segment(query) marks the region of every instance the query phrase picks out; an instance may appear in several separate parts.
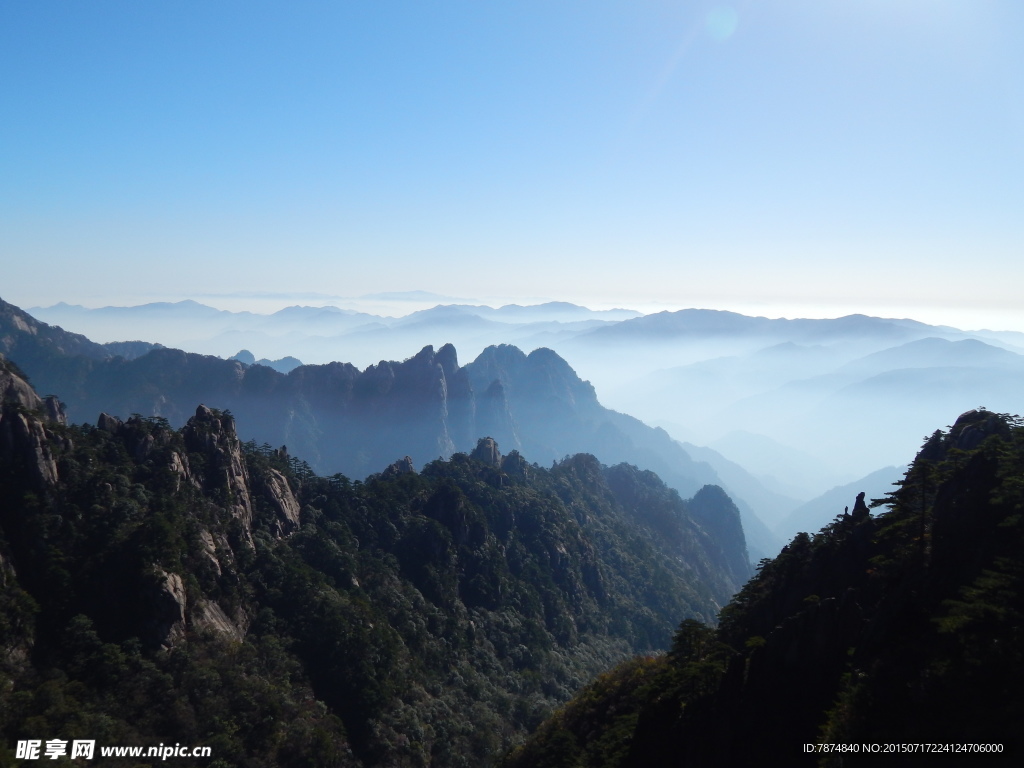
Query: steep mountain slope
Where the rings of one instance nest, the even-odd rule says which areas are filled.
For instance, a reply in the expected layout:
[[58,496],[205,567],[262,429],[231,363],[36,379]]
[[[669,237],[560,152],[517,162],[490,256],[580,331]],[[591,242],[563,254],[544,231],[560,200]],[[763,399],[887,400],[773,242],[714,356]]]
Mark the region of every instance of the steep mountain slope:
[[21,359],[27,367],[47,370],[56,365],[63,365],[67,358],[82,357],[93,360],[105,360],[117,356],[132,359],[161,346],[146,342],[121,340],[107,344],[97,344],[82,335],[68,332],[59,327],[53,327],[40,322],[16,307],[0,300],[0,353],[11,359]]
[[415,472],[408,456],[363,482],[321,477],[283,450],[239,442],[232,416],[201,405],[179,432],[160,417],[120,419],[103,413],[96,427],[64,425],[58,409],[38,398],[10,363],[0,359],[0,581],[0,762],[17,739],[84,737],[106,744],[199,743],[213,748],[216,765],[486,765],[595,673],[626,656],[665,647],[680,616],[711,618],[747,575],[746,553],[720,544],[740,536],[738,512],[721,490],[708,486],[686,503],[652,474],[627,465],[604,467],[591,456],[575,455],[546,470],[513,453],[503,457],[492,439]]
[[[1018,765],[1024,752],[1019,723],[1024,711],[1024,522],[1024,427],[1018,419],[981,410],[962,414],[948,433],[936,432],[926,442],[883,514],[871,516],[860,493],[852,510],[814,536],[799,534],[775,560],[763,562],[758,573],[723,611],[717,631],[693,622],[683,622],[668,656],[635,661],[603,677],[550,720],[507,764],[514,767],[696,765],[763,766],[766,754],[791,766],[928,765],[955,759],[971,765]],[[894,754],[873,754],[873,743],[883,752],[893,745]]]
[[[15,358],[42,391],[58,394],[67,405],[70,419],[82,422],[104,411],[123,419],[135,413],[166,418],[174,427],[183,425],[199,402],[235,414],[247,439],[284,446],[305,457],[317,472],[364,477],[407,453],[417,467],[433,459],[471,450],[480,436],[491,435],[507,450],[516,449],[543,465],[578,452],[592,453],[608,464],[627,462],[655,472],[685,497],[718,479],[711,467],[694,461],[664,432],[601,406],[591,385],[581,380],[564,360],[547,348],[526,355],[510,345],[489,348],[470,364],[460,367],[454,346],[427,347],[405,362],[381,362],[362,371],[345,363],[300,366],[286,375],[262,366],[160,348],[136,359],[85,357],[33,352],[38,335],[56,331],[7,305],[12,321],[0,328],[0,352],[17,351]],[[728,546],[745,546],[740,540]]]

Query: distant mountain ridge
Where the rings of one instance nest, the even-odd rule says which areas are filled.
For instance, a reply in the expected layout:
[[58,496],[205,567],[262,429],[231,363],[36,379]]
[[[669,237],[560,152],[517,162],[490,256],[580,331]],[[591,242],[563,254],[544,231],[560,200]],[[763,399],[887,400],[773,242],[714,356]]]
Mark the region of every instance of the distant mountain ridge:
[[237,360],[247,365],[252,365],[256,364],[265,366],[286,374],[292,370],[302,365],[303,362],[293,357],[287,357],[277,360],[269,360],[265,358],[257,360],[251,352],[243,349],[228,359],[233,360]]
[[[780,462],[783,474],[762,471],[725,452],[759,478],[775,473],[785,493],[806,500],[886,464],[898,464],[916,445],[921,433],[944,414],[982,405],[1009,412],[1024,411],[1024,397],[1013,389],[1024,347],[1024,333],[964,330],[906,319],[853,315],[830,319],[752,317],[729,311],[690,309],[630,317],[553,302],[526,307],[441,304],[396,319],[329,308],[291,307],[271,315],[226,313],[182,301],[176,305],[159,305],[159,314],[179,306],[182,313],[170,324],[166,315],[147,324],[145,307],[110,309],[113,318],[96,338],[122,339],[128,326],[136,336],[168,344],[168,328],[174,328],[174,347],[228,358],[244,348],[269,361],[290,356],[313,364],[345,359],[361,368],[388,359],[399,360],[439,339],[453,344],[469,360],[490,346],[510,344],[527,351],[542,347],[553,349],[600,392],[603,404],[669,430],[676,438],[700,445],[714,445],[734,432],[760,435],[796,452],[812,453],[827,466],[819,481],[797,482],[800,465]],[[60,306],[36,311],[42,319],[81,331],[106,310],[77,310],[75,315],[59,315]]]
[[[853,315],[829,320],[760,318],[709,310],[687,310],[612,321],[591,313],[576,321],[571,314],[590,311],[556,303],[526,307],[438,306],[400,318],[384,318],[331,308],[291,307],[269,316],[222,312],[186,302],[179,309],[199,313],[193,325],[174,320],[198,340],[185,348],[228,356],[249,348],[268,361],[280,358],[347,360],[362,372],[387,360],[402,360],[440,339],[454,344],[463,359],[478,360],[489,347],[513,346],[523,350],[554,349],[578,377],[595,383],[602,405],[666,428],[676,439],[717,449],[723,461],[738,462],[749,474],[734,474],[729,490],[748,519],[751,547],[766,555],[775,551],[769,523],[759,534],[750,512],[779,520],[803,502],[906,456],[942,415],[981,405],[1008,412],[1023,412],[1021,334],[965,331],[908,320]],[[314,461],[321,460],[311,414],[318,410],[298,386],[269,383],[289,425],[288,432],[264,433],[268,443],[284,439],[303,446]],[[460,412],[455,382],[447,420],[449,435],[431,455],[423,443],[424,457],[444,455],[448,441],[459,446],[459,425],[494,416],[493,380],[474,382],[471,410]],[[615,456],[670,476],[671,468],[637,456],[642,438],[630,437],[634,445]],[[128,323],[121,312],[110,333],[142,333],[146,326],[138,318]],[[536,457],[567,455],[557,435]],[[344,465],[353,474],[377,469],[367,460]],[[682,493],[694,492],[695,482],[669,479]],[[214,374],[212,363],[194,369],[197,381]],[[542,322],[518,322],[539,311],[554,313]],[[507,427],[501,444],[516,445],[515,425]],[[581,450],[604,450],[596,432]],[[155,406],[140,395],[132,408],[147,412]],[[619,422],[604,443],[614,449],[614,435],[630,428]],[[660,437],[654,454],[672,455]],[[500,379],[502,388],[516,387],[509,374]],[[510,370],[526,370],[509,358],[503,364]],[[226,382],[234,375],[222,372],[213,377]],[[713,483],[717,470],[698,479]],[[248,331],[233,324],[244,317]],[[530,431],[546,425],[534,419]]]
[[[615,339],[625,340],[640,335],[667,338],[695,335],[735,335],[739,333],[776,338],[780,341],[793,341],[799,343],[812,343],[816,340],[831,339],[844,336],[862,337],[869,328],[872,332],[888,334],[894,339],[908,338],[934,327],[911,319],[888,319],[856,314],[830,319],[756,317],[723,310],[697,309],[685,309],[677,311],[664,311],[625,321],[611,328],[597,330],[587,333],[588,338],[604,341]],[[947,328],[953,332],[957,329]]]
[[[244,429],[244,437],[274,446],[286,445],[291,452],[304,456],[318,473],[365,477],[407,454],[416,467],[472,448],[483,435],[544,465],[575,453],[590,453],[609,464],[626,462],[656,473],[683,496],[691,496],[703,486],[721,482],[711,466],[695,461],[662,430],[652,429],[636,419],[602,407],[591,384],[581,380],[563,359],[547,348],[526,354],[509,344],[488,348],[473,362],[460,367],[455,348],[448,343],[437,350],[429,346],[403,362],[383,361],[362,371],[347,362],[302,366],[284,374],[265,367],[170,349],[156,349],[137,359],[28,355],[25,364],[11,354],[43,392],[60,394],[72,421],[86,421],[103,411],[124,419],[134,413],[167,418],[173,427],[185,424],[197,402],[232,412]],[[8,335],[24,350],[29,349],[36,334],[11,326]],[[13,307],[9,313],[27,328],[45,326]],[[727,544],[737,551],[747,551],[742,537]],[[755,513],[744,505],[743,516],[750,518]]]
[[134,333],[176,348],[227,357],[241,348],[252,349],[257,356],[272,359],[291,355],[307,361],[325,363],[342,357],[361,366],[401,354],[401,350],[420,348],[440,335],[460,347],[477,350],[498,343],[514,343],[537,336],[567,337],[598,326],[639,316],[637,311],[623,309],[593,310],[563,301],[524,306],[513,304],[496,307],[460,303],[444,304],[395,317],[333,307],[291,306],[269,314],[220,310],[191,300],[176,302],[159,302],[136,306],[91,308],[63,303],[29,309],[29,313],[41,321],[72,328],[93,338],[121,340],[127,327]]
[[123,339],[106,344],[95,343],[83,335],[66,331],[58,326],[54,327],[37,321],[21,309],[0,300],[0,342],[4,354],[28,360],[40,360],[62,356],[82,356],[90,359],[101,360],[119,356],[129,359],[140,356],[153,349],[161,348],[160,344],[138,341],[127,341]]
[[[910,321],[854,316],[832,320],[773,320],[694,310],[667,316],[650,316],[583,333],[558,348],[586,376],[593,377],[597,359],[613,353],[624,375],[601,388],[604,403],[654,424],[661,424],[687,442],[712,446],[760,478],[773,474],[782,484],[776,488],[805,500],[887,464],[898,464],[943,415],[983,405],[1004,412],[1024,412],[1024,391],[1017,384],[1024,373],[1024,335],[968,332]],[[761,462],[749,461],[755,450],[754,440],[780,447]],[[725,446],[738,434],[749,436],[735,451]],[[786,455],[813,454],[813,462],[793,462]],[[822,466],[809,474],[811,463]]]

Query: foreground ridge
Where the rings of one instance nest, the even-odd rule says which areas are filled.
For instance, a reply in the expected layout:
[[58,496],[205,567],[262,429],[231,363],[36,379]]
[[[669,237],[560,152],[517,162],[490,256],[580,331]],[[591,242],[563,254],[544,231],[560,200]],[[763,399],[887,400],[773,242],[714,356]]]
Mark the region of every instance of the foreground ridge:
[[[872,516],[863,495],[817,535],[799,534],[775,559],[762,561],[757,574],[722,612],[717,631],[695,621],[684,621],[667,656],[634,660],[603,677],[563,708],[506,762],[509,768],[524,766],[764,765],[766,757],[794,765],[856,766],[871,761],[870,745],[905,744],[998,746],[999,753],[974,756],[987,764],[1018,764],[1020,753],[1019,722],[1024,710],[1024,545],[1020,513],[1024,506],[1024,428],[1018,418],[977,409],[961,415],[948,433],[936,431],[926,442],[897,489],[876,504],[889,506],[886,512]],[[921,762],[922,752],[886,756],[886,765]],[[851,751],[817,752],[818,744],[843,745]]]

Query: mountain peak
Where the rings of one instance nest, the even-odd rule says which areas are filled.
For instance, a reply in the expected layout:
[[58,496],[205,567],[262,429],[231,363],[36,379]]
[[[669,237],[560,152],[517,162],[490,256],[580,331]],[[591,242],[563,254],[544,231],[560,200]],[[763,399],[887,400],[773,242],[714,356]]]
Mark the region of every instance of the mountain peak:
[[497,442],[492,437],[486,437],[479,440],[476,447],[471,454],[471,458],[475,459],[493,467],[501,467],[502,457],[499,451]]
[[960,415],[956,420],[949,433],[949,442],[954,447],[961,450],[970,450],[976,448],[988,437],[992,435],[998,435],[1005,438],[1009,436],[1011,431],[1010,426],[1005,416],[982,409],[972,409]]

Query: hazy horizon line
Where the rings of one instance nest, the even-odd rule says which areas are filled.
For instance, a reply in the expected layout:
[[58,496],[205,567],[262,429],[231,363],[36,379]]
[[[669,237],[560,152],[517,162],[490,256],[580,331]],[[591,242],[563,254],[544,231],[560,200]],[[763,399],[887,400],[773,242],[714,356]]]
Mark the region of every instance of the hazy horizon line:
[[109,297],[49,300],[38,297],[27,303],[11,302],[26,309],[47,309],[63,304],[88,310],[135,307],[158,303],[171,304],[191,301],[222,311],[268,315],[293,306],[330,307],[399,319],[422,310],[451,305],[482,306],[497,310],[506,305],[529,307],[552,303],[567,303],[593,311],[624,310],[646,315],[694,309],[732,312],[750,317],[764,317],[770,319],[835,319],[852,315],[864,315],[883,319],[909,320],[966,331],[1024,332],[1024,313],[1020,309],[970,305],[948,306],[901,304],[876,300],[816,303],[786,300],[775,302],[754,302],[739,300],[657,300],[645,299],[613,301],[596,297],[498,296],[462,297],[417,290],[367,293],[357,296],[343,296],[319,292],[239,291],[222,293],[200,292],[188,294],[137,294],[118,301]]

